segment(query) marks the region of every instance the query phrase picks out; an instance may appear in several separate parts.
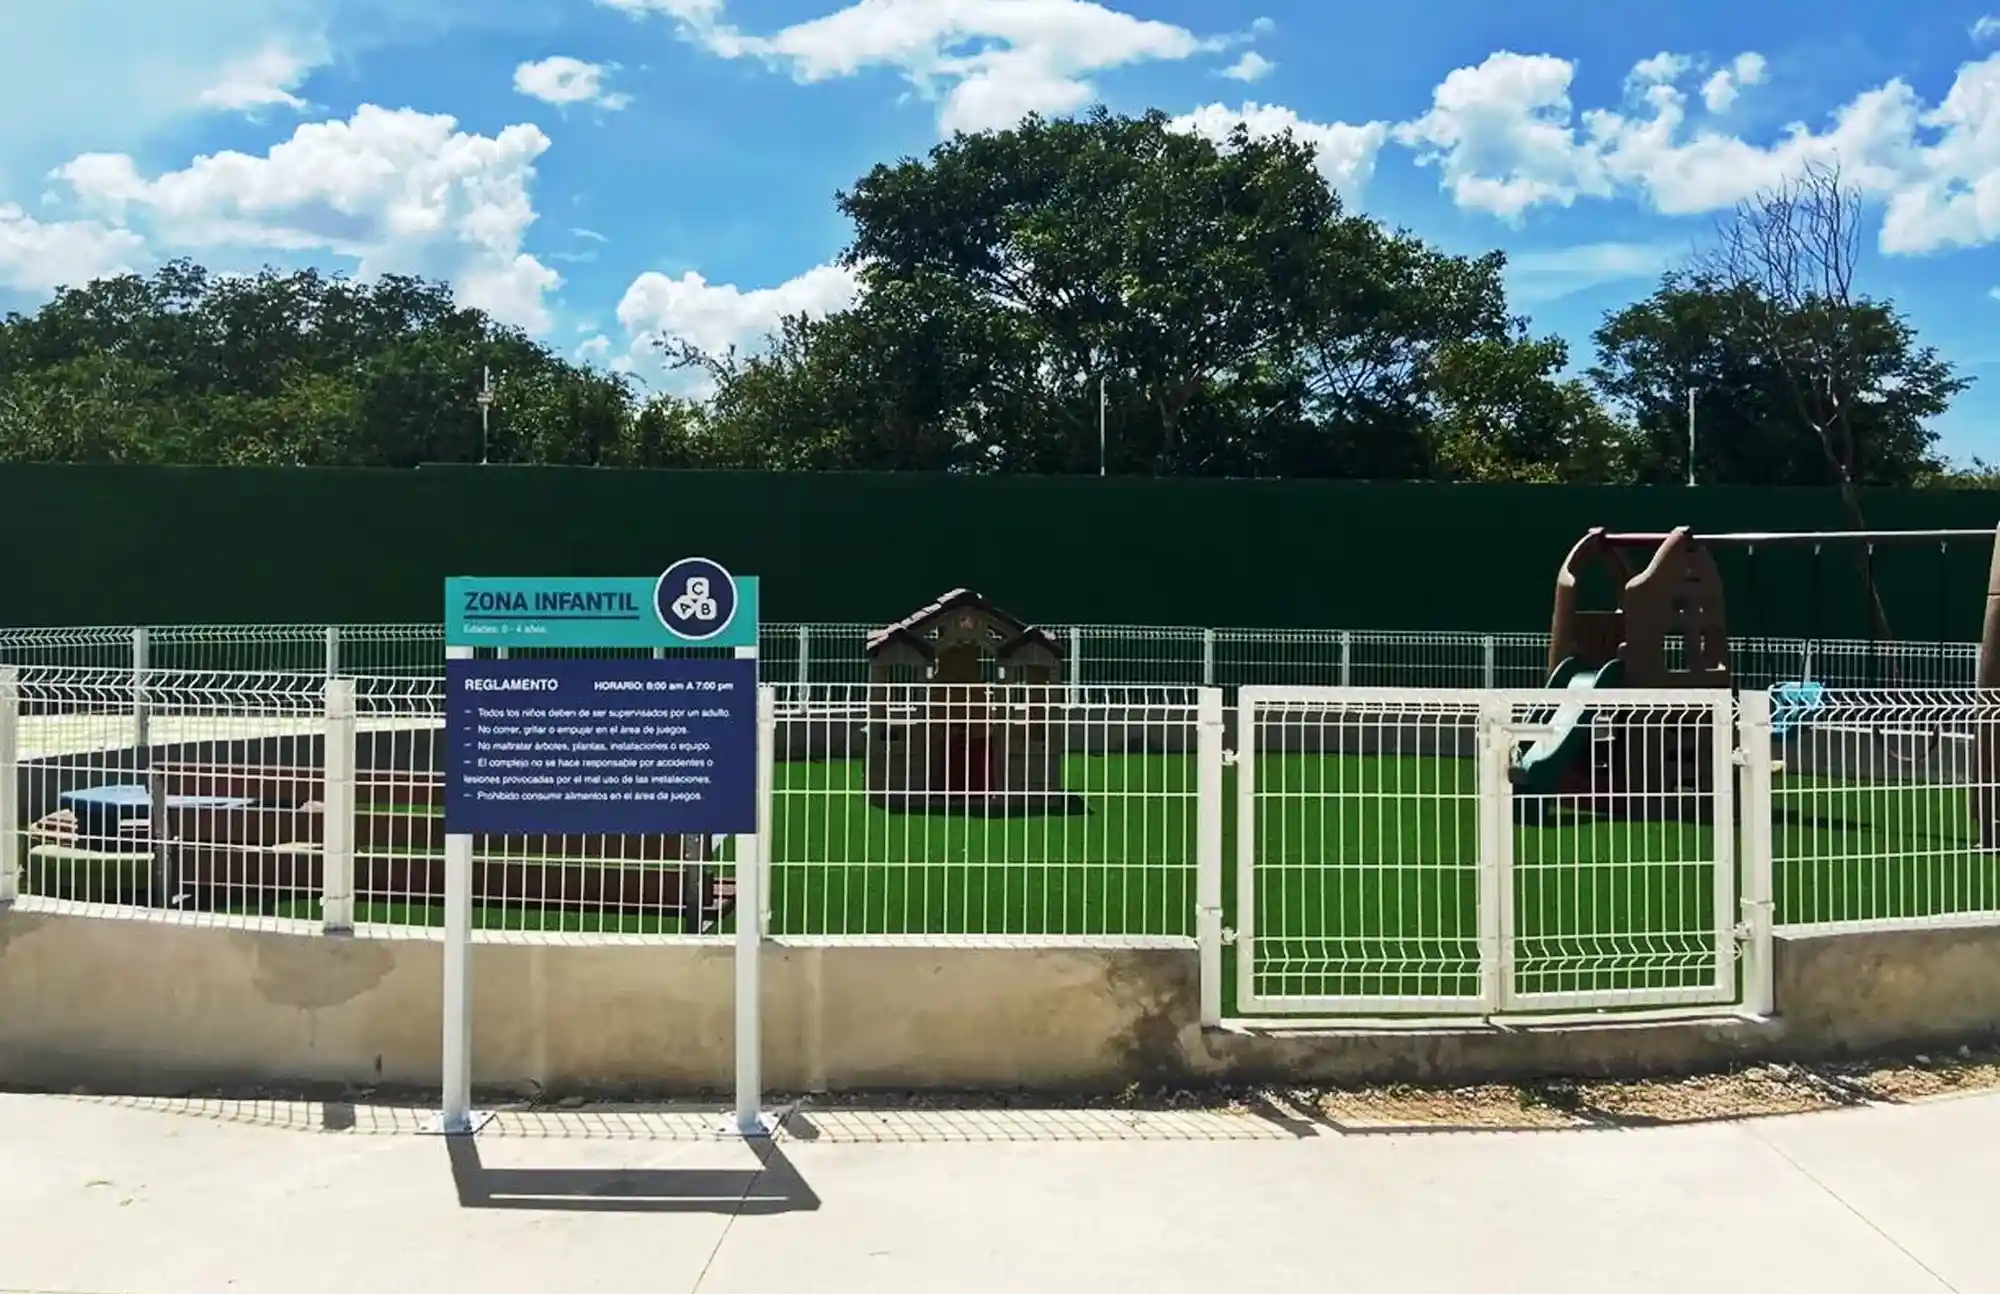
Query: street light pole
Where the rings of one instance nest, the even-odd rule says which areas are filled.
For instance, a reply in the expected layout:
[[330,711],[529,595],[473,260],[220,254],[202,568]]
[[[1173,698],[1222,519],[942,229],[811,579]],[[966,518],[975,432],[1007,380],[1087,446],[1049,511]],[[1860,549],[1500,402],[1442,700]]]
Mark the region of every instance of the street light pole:
[[1690,387],[1687,393],[1687,486],[1694,487],[1696,483],[1696,467],[1695,463],[1696,445],[1696,412],[1695,408],[1696,394],[1694,388]]
[[481,412],[481,466],[487,465],[489,460],[489,410],[493,400],[490,367],[482,366],[482,386],[476,397]]
[[1106,376],[1100,373],[1100,406],[1099,410],[1100,452],[1100,477],[1107,476],[1106,429]]

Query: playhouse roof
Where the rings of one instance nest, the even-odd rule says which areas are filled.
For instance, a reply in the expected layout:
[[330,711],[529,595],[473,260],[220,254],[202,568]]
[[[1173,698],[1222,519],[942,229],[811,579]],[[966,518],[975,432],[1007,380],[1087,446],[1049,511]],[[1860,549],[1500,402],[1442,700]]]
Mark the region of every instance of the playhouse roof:
[[953,612],[972,611],[985,615],[1004,631],[1003,641],[995,648],[997,656],[1005,657],[1030,644],[1041,646],[1061,657],[1063,650],[1052,636],[1015,618],[972,590],[959,588],[946,593],[906,617],[871,634],[867,640],[866,651],[871,658],[891,643],[902,642],[913,646],[927,656],[934,655],[934,649],[924,635],[924,629]]

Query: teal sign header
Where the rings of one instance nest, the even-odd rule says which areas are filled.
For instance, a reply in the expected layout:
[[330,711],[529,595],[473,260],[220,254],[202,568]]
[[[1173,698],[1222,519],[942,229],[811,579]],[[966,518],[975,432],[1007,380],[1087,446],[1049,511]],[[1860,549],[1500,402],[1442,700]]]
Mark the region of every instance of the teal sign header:
[[758,581],[753,577],[735,578],[717,564],[701,557],[679,561],[658,577],[549,578],[453,577],[446,580],[445,642],[452,647],[663,648],[754,647],[758,642]]

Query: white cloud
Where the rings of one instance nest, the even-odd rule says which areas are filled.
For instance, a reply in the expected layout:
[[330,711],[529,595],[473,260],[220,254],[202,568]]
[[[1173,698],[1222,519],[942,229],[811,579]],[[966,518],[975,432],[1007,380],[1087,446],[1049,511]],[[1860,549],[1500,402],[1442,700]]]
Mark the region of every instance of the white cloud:
[[1321,124],[1303,120],[1290,108],[1247,102],[1233,110],[1220,103],[1205,105],[1173,120],[1172,125],[1220,143],[1226,139],[1237,124],[1245,124],[1253,136],[1268,137],[1289,130],[1296,139],[1315,146],[1317,167],[1330,183],[1348,201],[1358,201],[1373,173],[1378,153],[1388,137],[1389,127],[1379,121],[1356,126],[1344,123]]
[[565,56],[553,56],[538,61],[522,62],[514,71],[513,86],[517,92],[556,105],[587,103],[608,109],[621,109],[629,104],[631,96],[608,91],[604,83],[610,67]]
[[1627,81],[1635,87],[1643,87],[1648,85],[1673,83],[1686,74],[1692,66],[1691,60],[1681,55],[1664,51],[1634,64]]
[[633,354],[650,351],[656,338],[682,339],[705,351],[718,353],[731,347],[752,348],[775,329],[783,317],[794,315],[823,316],[851,305],[860,289],[856,275],[841,265],[820,265],[776,287],[744,290],[732,284],[709,284],[701,274],[689,270],[678,278],[651,271],[640,274],[627,289],[617,308],[617,318],[631,339]]
[[[1442,184],[1460,206],[1517,221],[1531,207],[1632,193],[1663,214],[1696,214],[1725,208],[1796,173],[1809,162],[1839,162],[1848,181],[1865,193],[1889,193],[1912,178],[1920,107],[1911,89],[1899,79],[1862,94],[1837,110],[1821,131],[1795,122],[1773,144],[1758,144],[1709,128],[1687,129],[1687,94],[1667,74],[1684,75],[1692,64],[1666,55],[1643,62],[1633,75],[1636,103],[1630,112],[1600,108],[1575,116],[1568,93],[1575,66],[1559,57],[1501,52],[1472,68],[1458,68],[1436,89],[1429,113],[1396,129],[1397,139],[1419,150],[1419,161],[1440,167]],[[1762,59],[1739,57],[1731,66],[1732,77],[1762,73]]]
[[598,0],[598,4],[638,17],[657,14],[695,24],[712,24],[718,19],[723,8],[724,0]]
[[[1569,204],[1582,194],[1609,195],[1609,183],[1601,157],[1575,134],[1569,89],[1575,68],[1568,61],[1548,55],[1524,55],[1501,50],[1477,66],[1454,69],[1434,91],[1432,107],[1422,117],[1395,127],[1394,138],[1417,151],[1419,163],[1439,167],[1442,184],[1459,206],[1514,220],[1530,207],[1548,203]],[[1657,57],[1639,65],[1649,75],[1658,74]]]
[[2000,17],[1985,15],[1976,20],[1969,29],[1969,35],[1976,42],[1985,42],[2000,34]]
[[1245,82],[1254,82],[1267,75],[1275,68],[1276,64],[1253,50],[1244,52],[1237,61],[1220,74],[1226,77]]
[[1733,106],[1742,89],[1763,82],[1768,64],[1762,55],[1754,52],[1745,52],[1737,56],[1728,67],[1716,70],[1703,84],[1702,93],[1704,104],[1711,113],[1721,113]]
[[1883,251],[1911,253],[2000,242],[2000,53],[1983,60],[1963,66],[1942,103],[1921,115],[1920,125],[1934,133],[1934,142],[1925,147],[1906,145],[1914,175],[1888,192],[1881,238]]
[[1510,299],[1529,304],[1550,301],[1605,284],[1658,277],[1689,252],[1688,244],[1672,241],[1644,242],[1620,242],[1612,241],[1509,254],[1505,271]]
[[188,167],[146,179],[126,154],[85,154],[56,170],[85,209],[120,227],[141,221],[161,246],[333,254],[355,259],[358,273],[405,272],[447,276],[463,301],[534,332],[549,327],[546,297],[562,280],[521,246],[535,215],[529,193],[535,163],[550,142],[534,125],[511,125],[491,137],[460,131],[453,117],[364,105],[349,119],[305,124],[260,156],[231,151],[197,157]]
[[1028,113],[1061,114],[1082,108],[1098,97],[1092,75],[1144,61],[1176,61],[1223,48],[1241,38],[1201,38],[1182,27],[1121,12],[1087,0],[858,0],[830,14],[781,29],[768,36],[749,35],[721,22],[722,0],[598,0],[603,5],[636,15],[660,13],[678,20],[683,34],[725,58],[753,57],[782,68],[803,84],[848,77],[873,69],[894,69],[924,98],[941,100],[939,127],[944,132],[1006,128]]
[[80,286],[94,279],[129,271],[143,258],[144,240],[136,233],[95,221],[39,222],[14,204],[0,203],[0,288],[39,293],[49,292],[60,286]]
[[196,97],[201,106],[228,111],[252,111],[277,105],[300,111],[307,104],[293,92],[302,85],[311,70],[325,63],[328,53],[323,42],[296,45],[273,39],[251,54],[228,61],[221,67],[218,78]]

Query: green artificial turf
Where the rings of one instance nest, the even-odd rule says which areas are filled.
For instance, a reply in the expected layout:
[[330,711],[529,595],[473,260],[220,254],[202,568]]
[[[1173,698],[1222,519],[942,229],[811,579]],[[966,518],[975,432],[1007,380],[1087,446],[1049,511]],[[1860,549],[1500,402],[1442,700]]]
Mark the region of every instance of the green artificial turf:
[[1981,850],[1968,787],[1857,783],[1820,778],[1779,778],[1773,788],[1774,919],[1784,925],[1913,919],[1960,914],[2000,912],[2000,852]]
[[1185,756],[1072,756],[1065,761],[1063,791],[1082,797],[1086,813],[985,817],[961,812],[891,812],[869,803],[862,761],[779,764],[775,772],[772,817],[772,932],[805,935],[1192,935],[1194,931],[1195,761]]

